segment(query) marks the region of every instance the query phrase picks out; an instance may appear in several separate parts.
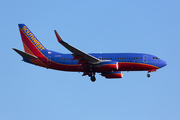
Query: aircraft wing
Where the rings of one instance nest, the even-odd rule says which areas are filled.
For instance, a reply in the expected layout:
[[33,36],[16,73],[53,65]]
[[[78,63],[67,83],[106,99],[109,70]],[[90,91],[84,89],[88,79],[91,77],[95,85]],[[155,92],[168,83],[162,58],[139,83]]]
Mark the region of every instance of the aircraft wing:
[[91,64],[97,64],[101,62],[101,60],[90,55],[72,46],[62,40],[62,39],[57,32],[58,31],[54,31],[57,38],[58,42],[64,46],[66,48],[73,53],[73,55],[74,59],[72,60],[78,60],[79,62],[79,64],[87,62]]

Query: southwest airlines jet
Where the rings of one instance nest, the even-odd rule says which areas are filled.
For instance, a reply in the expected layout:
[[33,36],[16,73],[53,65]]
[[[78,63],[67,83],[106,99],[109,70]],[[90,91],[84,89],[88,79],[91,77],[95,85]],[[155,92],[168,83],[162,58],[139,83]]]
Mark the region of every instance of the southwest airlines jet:
[[17,53],[23,57],[23,61],[29,63],[39,66],[51,69],[63,71],[78,72],[83,72],[83,76],[84,76],[88,75],[93,83],[96,79],[94,74],[99,73],[103,76],[107,78],[122,78],[123,76],[123,71],[147,71],[147,77],[150,77],[150,72],[153,72],[160,68],[161,68],[167,65],[168,64],[164,61],[153,55],[148,54],[132,53],[97,53],[89,54],[82,51],[70,45],[64,41],[62,39],[57,32],[58,31],[54,31],[57,38],[58,42],[71,52],[73,53],[69,54],[65,54],[57,52],[47,49],[43,45],[35,36],[25,24],[18,24],[25,52],[21,51],[17,49],[13,48]]

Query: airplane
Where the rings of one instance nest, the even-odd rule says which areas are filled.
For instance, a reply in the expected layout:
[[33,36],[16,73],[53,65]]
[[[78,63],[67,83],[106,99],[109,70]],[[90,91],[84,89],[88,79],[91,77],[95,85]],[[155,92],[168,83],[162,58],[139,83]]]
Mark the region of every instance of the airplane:
[[71,52],[71,54],[65,54],[57,52],[50,50],[43,46],[43,45],[35,36],[25,24],[18,24],[20,33],[22,39],[23,45],[25,52],[22,51],[15,48],[11,48],[15,51],[20,55],[22,56],[24,62],[39,66],[44,67],[48,69],[52,69],[56,70],[74,72],[83,72],[83,76],[89,76],[92,82],[96,81],[95,74],[99,73],[106,78],[110,79],[115,78],[122,78],[123,76],[123,71],[147,71],[147,77],[150,77],[150,72],[155,72],[156,70],[161,68],[167,65],[168,64],[164,61],[153,55],[140,53],[95,53],[89,54],[82,51],[70,45],[64,41],[63,40],[59,35],[55,29],[54,31],[56,36],[59,43]]

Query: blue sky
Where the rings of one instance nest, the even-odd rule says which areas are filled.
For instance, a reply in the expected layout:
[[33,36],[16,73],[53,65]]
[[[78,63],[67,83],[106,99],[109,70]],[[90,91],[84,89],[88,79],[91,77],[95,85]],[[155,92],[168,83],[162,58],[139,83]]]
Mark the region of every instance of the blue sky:
[[[41,119],[46,120],[52,119],[75,120],[101,120],[115,120],[119,119],[128,120],[171,120],[180,120],[180,80],[179,71],[180,65],[179,61],[180,57],[179,53],[180,49],[180,15],[180,1],[176,0],[135,0],[137,1],[130,0],[126,1],[114,0],[94,0],[88,1],[78,0],[74,1],[48,0],[39,1],[35,0],[28,1],[12,0],[0,0],[0,13],[1,17],[0,28],[1,41],[0,48],[1,62],[0,73],[1,77],[0,82],[0,119],[5,120],[37,120]],[[14,48],[23,50],[23,46],[18,28],[18,23],[25,23],[41,42],[46,47],[55,51],[66,53],[71,53],[58,43],[53,30],[57,30],[63,39],[70,44],[87,53],[95,53],[99,52],[108,53],[128,52],[135,53],[146,53],[155,55],[164,60],[169,64],[165,67],[151,74],[151,78],[146,77],[147,72],[124,72],[124,76],[122,79],[108,80],[98,74],[96,75],[97,81],[93,84],[87,76],[81,77],[82,73],[75,73],[51,70],[39,67],[22,62],[22,58],[11,49]]]

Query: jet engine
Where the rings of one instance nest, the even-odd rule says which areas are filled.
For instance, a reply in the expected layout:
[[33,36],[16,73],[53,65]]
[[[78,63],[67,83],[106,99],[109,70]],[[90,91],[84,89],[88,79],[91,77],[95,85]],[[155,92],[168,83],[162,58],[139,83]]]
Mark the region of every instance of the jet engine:
[[111,71],[116,70],[114,71],[118,70],[119,66],[117,61],[104,61],[106,62],[101,62],[100,64],[100,68],[103,70]]
[[116,71],[114,72],[105,72],[101,74],[103,76],[107,78],[122,78],[123,76],[123,72],[121,71]]

